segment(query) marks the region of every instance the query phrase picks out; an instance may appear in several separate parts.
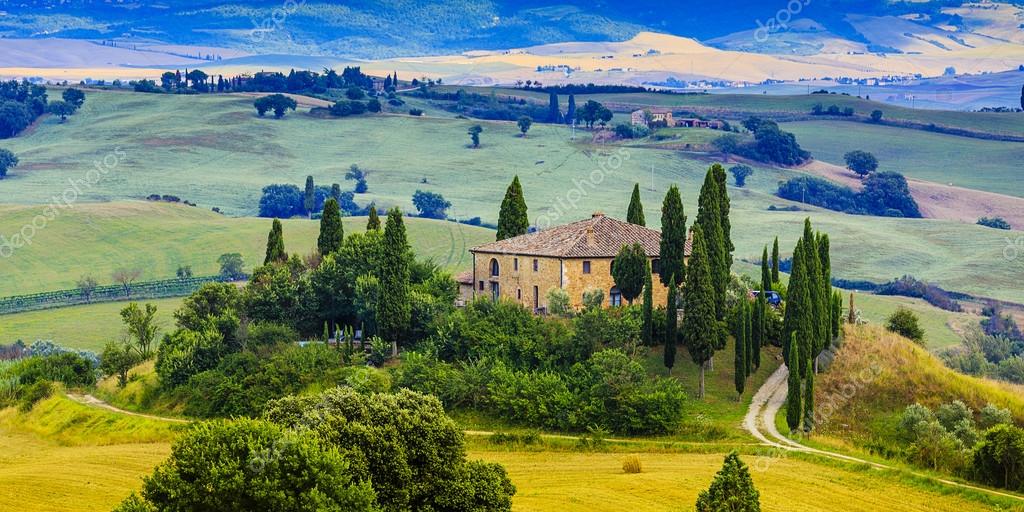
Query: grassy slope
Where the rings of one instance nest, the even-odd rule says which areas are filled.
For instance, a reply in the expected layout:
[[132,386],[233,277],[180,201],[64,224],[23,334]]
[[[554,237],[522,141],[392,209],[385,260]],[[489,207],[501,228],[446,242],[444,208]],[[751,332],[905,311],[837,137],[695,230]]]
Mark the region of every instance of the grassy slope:
[[[32,135],[8,142],[24,162],[14,175],[0,184],[15,201],[30,203],[45,201],[55,193],[53,184],[82,174],[92,160],[119,145],[129,156],[85,198],[92,200],[138,197],[153,192],[172,193],[207,206],[221,206],[231,213],[253,213],[261,187],[274,181],[300,184],[309,173],[320,183],[342,181],[343,168],[355,161],[370,171],[370,192],[357,200],[399,205],[411,210],[411,194],[418,189],[441,191],[453,204],[453,215],[496,221],[498,204],[512,175],[521,176],[532,218],[543,225],[581,219],[596,210],[623,217],[633,182],[640,182],[650,224],[657,227],[660,199],[670,183],[680,185],[691,222],[707,163],[677,152],[584,143],[585,133],[574,144],[566,127],[537,124],[526,139],[518,137],[514,123],[484,123],[483,148],[466,149],[468,120],[386,116],[317,121],[298,112],[280,121],[255,118],[247,100],[227,96],[186,98],[126,93],[92,93],[83,111],[61,126],[49,120]],[[815,211],[811,214],[818,227],[831,233],[838,277],[886,280],[909,273],[952,289],[1024,303],[1024,291],[1014,285],[1015,270],[1002,261],[1003,232],[948,222],[888,220]],[[792,171],[759,167],[745,190],[731,188],[737,257],[759,256],[761,246],[778,232],[788,248],[796,241],[805,212],[767,212],[767,205],[788,203],[772,195],[779,181],[799,174]],[[48,288],[73,283],[78,273],[59,273],[43,263],[43,253],[74,269],[77,259],[95,257],[70,250],[57,254],[43,251],[35,263]],[[160,270],[160,278],[172,274],[185,250],[171,249],[156,257],[137,246],[133,256]],[[245,247],[248,262],[261,258],[266,221],[222,221],[257,224],[244,244],[233,241],[226,246]],[[196,269],[214,269],[219,249],[191,262]],[[0,220],[0,233],[11,234],[24,224]],[[101,267],[105,276],[114,265],[97,256],[89,263]],[[62,223],[55,221],[35,238],[41,242]],[[38,280],[32,272],[22,274],[20,288]],[[79,225],[68,229],[81,234]]]
[[[872,323],[884,325],[888,317],[899,307],[905,307],[916,313],[925,332],[925,345],[930,350],[939,350],[960,344],[965,328],[980,323],[981,317],[973,314],[949,312],[931,305],[920,299],[892,296],[882,296],[855,292],[854,306],[861,311],[862,318]],[[849,302],[849,291],[844,296],[844,301]]]
[[[3,316],[0,328],[0,344],[10,343],[20,339],[29,344],[36,340],[51,340],[63,346],[99,352],[108,341],[120,341],[124,335],[124,327],[119,314],[120,310],[126,306],[128,302],[112,302],[29,312]],[[173,329],[174,324],[173,313],[181,305],[182,297],[169,299],[145,300],[140,302],[156,304],[157,308],[157,320],[161,328],[158,337]]]
[[989,402],[1010,409],[1017,423],[1024,422],[1024,387],[962,375],[944,366],[941,361],[921,347],[878,326],[847,327],[846,338],[833,366],[816,380],[816,404],[826,411],[830,395],[841,394],[852,385],[857,389],[848,401],[835,401],[837,408],[820,425],[819,431],[824,435],[838,437],[857,444],[873,439],[890,440],[894,434],[898,419],[907,406],[918,402],[933,408],[959,398],[977,412]]
[[[102,284],[111,284],[111,271],[123,267],[138,267],[144,270],[140,280],[171,279],[179,265],[191,265],[196,275],[209,275],[218,272],[217,256],[229,252],[241,252],[248,269],[263,262],[267,234],[271,223],[270,219],[225,217],[204,209],[161,203],[139,202],[119,202],[106,204],[83,204],[67,211],[36,232],[31,245],[20,248],[4,262],[4,279],[0,280],[0,296],[73,288],[80,275],[91,274]],[[418,255],[455,270],[468,268],[471,264],[466,248],[493,239],[493,232],[486,229],[409,217],[406,222],[410,243]],[[290,252],[306,254],[314,249],[320,222],[296,219],[284,221],[285,247]],[[38,207],[0,206],[0,233],[15,233],[40,212]],[[366,218],[345,218],[345,232],[351,234],[365,229]]]
[[1003,142],[969,138],[922,131],[911,132],[913,143],[908,143],[908,133],[906,129],[877,125],[836,121],[807,121],[783,124],[783,128],[794,133],[802,147],[809,150],[817,159],[844,166],[843,154],[859,148],[878,156],[882,170],[893,170],[918,179],[1020,197],[1024,196],[1024,180],[1019,179],[1018,166],[1024,155],[1024,143]]

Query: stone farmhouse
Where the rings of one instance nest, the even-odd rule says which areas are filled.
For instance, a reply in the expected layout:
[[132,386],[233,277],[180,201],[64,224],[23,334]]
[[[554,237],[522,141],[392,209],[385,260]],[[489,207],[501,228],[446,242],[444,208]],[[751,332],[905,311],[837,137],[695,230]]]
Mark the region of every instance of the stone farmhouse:
[[[614,219],[598,212],[588,219],[475,247],[470,250],[473,256],[473,270],[459,276],[462,297],[467,300],[479,297],[513,300],[540,313],[546,312],[548,305],[547,293],[555,287],[566,291],[573,308],[582,308],[584,292],[600,288],[604,293],[606,307],[617,306],[625,303],[611,276],[611,264],[623,245],[638,243],[643,247],[650,261],[654,272],[658,272],[661,235],[658,231]],[[655,275],[652,295],[655,306],[665,306],[667,298],[667,289]],[[691,249],[691,242],[687,241],[684,253],[688,259]]]

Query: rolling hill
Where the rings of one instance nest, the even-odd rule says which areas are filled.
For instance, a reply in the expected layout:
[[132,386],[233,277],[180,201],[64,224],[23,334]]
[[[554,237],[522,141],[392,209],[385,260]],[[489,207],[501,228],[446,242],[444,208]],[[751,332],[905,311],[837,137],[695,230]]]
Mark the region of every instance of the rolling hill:
[[[301,185],[308,174],[319,184],[344,183],[344,170],[354,162],[369,171],[369,192],[355,196],[358,203],[414,210],[410,198],[416,190],[437,191],[454,204],[448,214],[461,220],[479,216],[485,222],[497,222],[497,202],[514,175],[521,176],[532,222],[541,227],[578,220],[597,210],[624,217],[628,190],[639,181],[649,220],[656,225],[660,200],[669,184],[679,185],[691,216],[709,160],[704,156],[666,150],[595,143],[582,131],[574,142],[567,127],[537,123],[526,138],[519,137],[515,123],[483,121],[482,148],[469,150],[466,130],[478,120],[390,115],[321,120],[296,111],[282,120],[259,119],[252,110],[250,98],[227,95],[189,97],[91,91],[83,110],[63,124],[48,118],[32,133],[4,142],[23,162],[0,186],[5,196],[16,200],[26,221],[53,199],[54,185],[83,174],[94,161],[119,148],[126,155],[108,177],[80,195],[75,208],[82,209],[87,203],[138,199],[154,193],[175,195],[199,204],[188,215],[203,215],[222,231],[236,224],[250,226],[231,235],[251,263],[261,258],[267,220],[234,220],[207,212],[217,206],[230,215],[255,215],[261,188],[274,182]],[[759,166],[745,188],[730,188],[734,214],[733,232],[738,258],[758,256],[768,234],[779,233],[785,250],[794,245],[804,218],[810,216],[818,228],[831,233],[837,277],[886,281],[907,273],[948,289],[1023,303],[1022,291],[1015,285],[1018,263],[1003,259],[1006,232],[950,221],[890,219],[846,215],[810,207],[803,211],[768,211],[769,206],[794,206],[774,195],[779,181],[805,175],[802,171]],[[717,95],[690,97],[639,95],[643,101],[668,99],[723,109],[799,109],[814,98],[735,97],[738,107]],[[28,261],[23,280],[8,290],[64,287],[80,274],[59,271],[39,255]],[[185,259],[181,244],[155,257],[142,245],[109,253],[155,264],[153,274],[166,278]],[[1019,121],[1011,115],[942,112],[927,114],[967,125],[1009,130]],[[189,260],[197,273],[213,272],[221,246],[211,244],[206,253]],[[291,229],[307,230],[310,247],[316,224],[298,220],[286,222],[286,244]],[[0,223],[5,237],[21,229],[24,223],[8,215]],[[55,222],[35,237],[43,240],[72,223]],[[174,237],[188,238],[189,222],[179,219]],[[901,130],[899,135],[911,144],[921,130]],[[621,95],[601,95],[605,101],[635,101]],[[58,257],[77,260],[71,244]],[[98,268],[111,269],[121,264],[87,256],[103,262]],[[909,111],[906,115],[926,116],[924,111]],[[136,203],[135,212],[151,205]],[[57,261],[81,269],[78,263]]]

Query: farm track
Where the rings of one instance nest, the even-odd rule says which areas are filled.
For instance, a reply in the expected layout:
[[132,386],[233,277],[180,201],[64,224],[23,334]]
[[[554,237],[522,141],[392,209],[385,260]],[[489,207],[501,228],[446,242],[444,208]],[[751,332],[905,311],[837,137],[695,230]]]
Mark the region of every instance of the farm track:
[[[775,424],[775,417],[787,399],[789,370],[783,365],[776,370],[755,394],[742,425],[745,429],[764,444],[785,451],[806,453],[858,464],[868,465],[877,470],[906,471],[891,465],[871,461],[835,452],[809,447],[792,438],[785,436],[779,432]],[[907,471],[912,476],[933,481],[944,485],[1017,500],[1024,502],[1024,497],[1014,494],[958,482],[912,471]]]

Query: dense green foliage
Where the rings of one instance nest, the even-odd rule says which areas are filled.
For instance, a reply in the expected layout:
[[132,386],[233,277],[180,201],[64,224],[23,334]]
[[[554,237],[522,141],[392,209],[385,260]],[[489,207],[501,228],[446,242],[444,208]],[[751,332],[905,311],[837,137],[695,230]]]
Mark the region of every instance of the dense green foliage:
[[709,489],[700,492],[696,505],[697,512],[760,512],[759,492],[755,488],[747,466],[740,460],[737,452],[733,451],[726,456],[722,469],[717,473]]
[[432,510],[506,511],[511,509],[511,497],[516,491],[500,465],[466,460],[462,430],[446,414],[436,398],[404,390],[394,394],[360,394],[348,388],[337,388],[318,395],[285,398],[271,404],[265,416],[269,420],[292,429],[309,429],[325,444],[346,454],[354,480],[371,484],[376,494],[376,503],[385,511]]
[[513,423],[562,430],[581,431],[593,426],[628,434],[673,432],[681,418],[684,393],[676,380],[649,378],[641,362],[627,355],[639,344],[643,329],[640,308],[588,309],[572,320],[537,317],[520,305],[503,301],[477,300],[450,315],[439,324],[436,332],[414,352],[406,352],[395,376],[395,385],[437,395],[449,407],[475,409]]
[[850,214],[895,217],[920,218],[921,214],[918,205],[911,195],[905,178],[901,174],[890,172],[876,172],[871,174],[864,180],[862,192],[855,192],[850,188],[815,177],[798,177],[779,184],[778,195],[783,198]]
[[266,421],[241,419],[197,424],[174,442],[170,458],[160,465],[144,481],[141,497],[134,494],[114,510],[118,512],[139,512],[165,510],[211,510],[240,512],[255,510],[303,511],[316,510],[355,511],[373,510],[376,496],[369,482],[353,470],[353,456],[323,442],[313,433],[290,430]]

